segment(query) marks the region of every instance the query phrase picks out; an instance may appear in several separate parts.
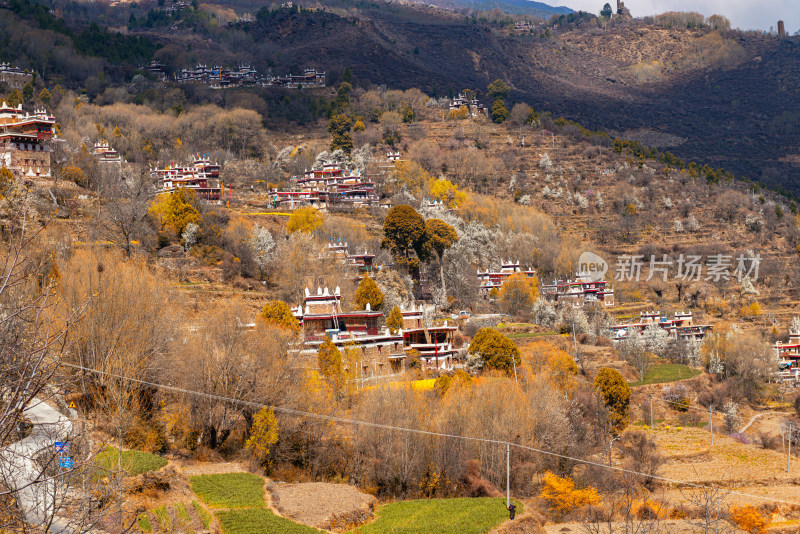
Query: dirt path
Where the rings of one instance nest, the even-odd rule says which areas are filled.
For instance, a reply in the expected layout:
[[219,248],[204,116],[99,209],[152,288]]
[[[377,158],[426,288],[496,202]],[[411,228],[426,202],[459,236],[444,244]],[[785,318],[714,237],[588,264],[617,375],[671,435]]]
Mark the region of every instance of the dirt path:
[[740,433],[744,433],[757,419],[763,415],[764,415],[764,411],[756,414],[750,419],[746,425],[739,430]]

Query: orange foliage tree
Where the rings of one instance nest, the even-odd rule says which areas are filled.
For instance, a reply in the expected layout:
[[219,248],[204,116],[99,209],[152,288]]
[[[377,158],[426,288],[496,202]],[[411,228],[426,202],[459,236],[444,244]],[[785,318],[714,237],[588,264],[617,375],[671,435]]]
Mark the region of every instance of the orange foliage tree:
[[524,273],[516,273],[509,277],[503,284],[500,291],[500,303],[503,310],[507,313],[514,315],[525,309],[530,308],[538,296],[538,281],[535,276],[531,277]]
[[278,300],[271,300],[265,304],[259,316],[266,323],[289,329],[295,332],[299,330],[299,323],[292,312],[290,307],[285,302]]
[[291,234],[297,231],[305,232],[310,234],[324,225],[324,217],[316,208],[310,207],[301,207],[291,214],[287,223],[287,232]]
[[576,378],[578,369],[573,357],[567,352],[545,341],[537,341],[526,346],[523,350],[522,357],[523,365],[533,374],[546,373],[562,391],[569,393],[575,389],[577,382]]
[[600,503],[600,497],[596,490],[591,486],[581,489],[576,489],[574,481],[569,477],[560,477],[549,471],[544,476],[543,482],[544,484],[540,497],[548,503],[549,510],[555,515],[560,517],[580,507],[590,505],[595,505]]
[[760,513],[758,509],[752,506],[732,506],[730,509],[730,516],[733,523],[739,528],[751,534],[765,534],[769,521],[764,515]]

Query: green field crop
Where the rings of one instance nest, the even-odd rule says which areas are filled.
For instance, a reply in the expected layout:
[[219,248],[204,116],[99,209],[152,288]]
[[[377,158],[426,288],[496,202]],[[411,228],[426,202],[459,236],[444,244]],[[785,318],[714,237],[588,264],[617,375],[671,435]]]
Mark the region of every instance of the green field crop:
[[224,534],[306,534],[310,533],[317,534],[321,532],[317,529],[296,523],[284,518],[277,516],[267,509],[247,509],[241,510],[222,511],[217,513]]
[[[167,465],[168,461],[161,457],[140,451],[130,450],[122,452],[121,459],[122,467],[130,476],[134,476],[143,473],[157,470]],[[114,470],[118,469],[118,450],[112,447],[108,447],[96,456],[95,463],[105,469]]]
[[193,491],[211,508],[252,508],[265,506],[264,495],[264,481],[261,477],[248,473],[225,473],[227,474],[199,475],[190,477],[190,484]]
[[[509,514],[505,506],[505,498],[456,498],[452,499],[426,499],[396,502],[384,505],[378,511],[378,518],[373,522],[353,530],[352,534],[409,534],[425,532],[440,534],[480,534],[487,533],[508,518]],[[523,514],[523,505],[517,501],[513,501],[517,508],[517,514]]]
[[634,382],[630,382],[630,386],[638,386],[650,384],[665,383],[692,378],[700,374],[702,371],[680,364],[662,364],[651,367],[646,373],[644,380]]

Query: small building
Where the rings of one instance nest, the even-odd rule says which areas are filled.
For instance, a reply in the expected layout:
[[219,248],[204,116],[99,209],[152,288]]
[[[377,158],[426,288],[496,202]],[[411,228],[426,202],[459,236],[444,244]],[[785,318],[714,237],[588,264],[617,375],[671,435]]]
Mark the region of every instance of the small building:
[[232,87],[252,86],[257,84],[266,85],[266,79],[258,74],[257,70],[248,64],[244,63],[236,67],[217,65],[210,67],[204,64],[198,64],[193,68],[189,69],[185,68],[174,76],[175,81],[181,83],[199,83],[208,85],[213,88],[218,89],[222,89]]
[[303,347],[298,353],[305,357],[314,357],[325,338],[330,338],[333,344],[341,351],[348,349],[357,351],[360,372],[358,377],[365,378],[396,375],[403,371],[403,363],[405,356],[402,331],[391,333],[389,329],[378,324],[383,314],[379,311],[372,311],[368,305],[367,310],[344,312],[341,306],[341,295],[338,287],[332,292],[326,287],[319,288],[315,295],[306,287],[303,304],[292,311],[302,327]]
[[425,327],[424,310],[415,306],[410,309],[402,308],[404,327],[393,333],[388,327],[379,325],[382,312],[370,310],[369,304],[365,310],[344,312],[341,306],[341,293],[338,287],[331,292],[326,288],[317,288],[316,295],[306,288],[303,303],[292,311],[302,327],[302,349],[296,352],[302,357],[311,358],[317,354],[320,345],[328,338],[340,351],[354,350],[359,364],[359,379],[368,379],[397,375],[404,372],[404,362],[412,350],[418,351],[421,360],[425,366],[443,369],[451,369],[458,353],[452,342],[456,327],[448,325]]
[[523,273],[530,277],[535,277],[536,271],[529,268],[523,270],[520,266],[520,262],[513,263],[513,260],[502,260],[500,270],[494,270],[477,271],[477,275],[480,285],[480,290],[484,297],[488,296],[492,289],[496,289],[499,291],[506,279],[517,273]]
[[434,325],[426,326],[425,313],[424,309],[413,306],[409,309],[401,307],[403,318],[404,327],[402,332],[404,349],[407,354],[413,350],[418,352],[420,359],[426,367],[444,370],[451,370],[461,350],[455,348],[453,344],[453,337],[457,330],[457,326],[451,326],[446,322],[442,325]]
[[145,66],[139,66],[140,70],[144,71],[152,76],[156,79],[162,81],[166,81],[166,66],[157,62],[156,60],[152,60],[150,64]]
[[47,113],[45,109],[37,109],[32,114],[24,111],[21,104],[15,108],[10,106],[6,102],[2,102],[0,109],[0,166],[4,166],[19,176],[30,177],[51,177],[51,154],[52,150],[48,143],[54,136],[53,131],[55,124],[55,118]]
[[121,165],[122,159],[118,152],[112,148],[107,140],[101,140],[94,144],[93,154],[100,164],[104,164]]
[[7,84],[9,88],[21,90],[26,84],[33,82],[33,74],[16,66],[4,62],[0,64],[0,82],[3,82]]
[[319,71],[314,68],[305,68],[302,75],[295,75],[291,74],[284,76],[269,76],[266,78],[265,85],[270,86],[298,89],[317,88],[325,87],[326,83],[326,75],[325,71]]
[[425,209],[444,212],[448,212],[453,211],[440,199],[433,198],[435,199],[427,199],[423,200],[422,204],[422,208]]
[[477,97],[470,98],[463,93],[459,93],[457,97],[451,100],[449,107],[451,111],[466,107],[470,116],[476,116],[479,114],[487,114],[487,108],[478,102]]
[[355,270],[356,274],[355,281],[360,282],[364,276],[371,276],[375,272],[380,270],[380,266],[375,266],[374,261],[375,255],[369,253],[365,250],[363,254],[347,254],[347,265]]
[[787,343],[777,341],[774,346],[776,357],[780,360],[786,360],[791,361],[794,367],[800,366],[800,331],[789,330],[789,339]]

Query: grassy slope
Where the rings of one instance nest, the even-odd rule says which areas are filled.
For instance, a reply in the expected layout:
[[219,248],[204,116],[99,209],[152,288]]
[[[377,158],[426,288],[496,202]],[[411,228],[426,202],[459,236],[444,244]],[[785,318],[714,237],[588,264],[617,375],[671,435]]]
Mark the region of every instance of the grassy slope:
[[211,508],[252,508],[264,506],[264,480],[259,476],[247,473],[228,473],[224,474],[190,476],[190,484],[193,491]]
[[[151,454],[133,450],[128,451],[123,451],[121,460],[123,468],[132,476],[151,471],[157,470],[164,466],[168,463],[166,459]],[[95,461],[100,466],[109,470],[117,468],[118,458],[118,450],[112,447],[107,447],[104,451],[98,454]]]
[[[407,534],[426,532],[441,534],[480,534],[488,532],[509,517],[504,498],[455,498],[453,499],[426,499],[396,502],[388,504],[380,508],[377,521],[353,530],[353,534],[370,534],[374,533]],[[515,500],[518,515],[522,513],[523,505]]]
[[634,382],[630,382],[630,386],[638,386],[650,384],[665,383],[692,378],[700,374],[702,371],[680,364],[662,364],[650,368],[645,375],[644,380]]

